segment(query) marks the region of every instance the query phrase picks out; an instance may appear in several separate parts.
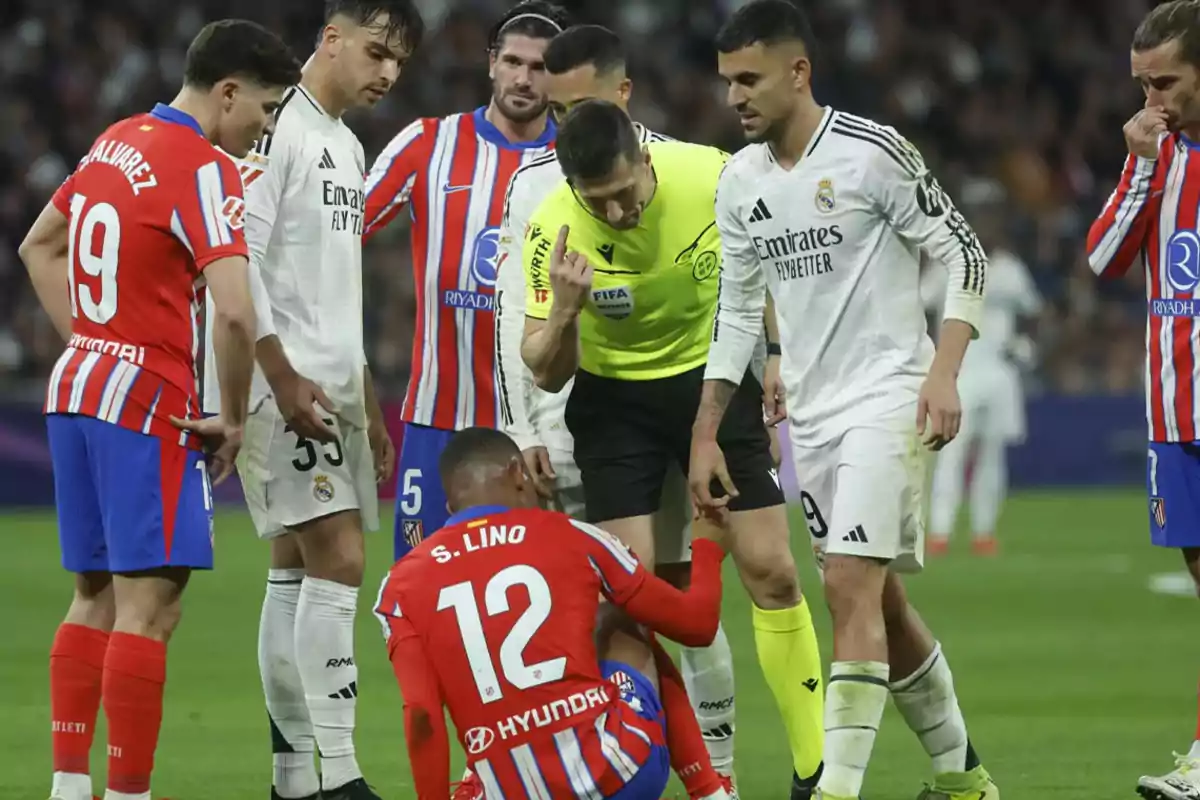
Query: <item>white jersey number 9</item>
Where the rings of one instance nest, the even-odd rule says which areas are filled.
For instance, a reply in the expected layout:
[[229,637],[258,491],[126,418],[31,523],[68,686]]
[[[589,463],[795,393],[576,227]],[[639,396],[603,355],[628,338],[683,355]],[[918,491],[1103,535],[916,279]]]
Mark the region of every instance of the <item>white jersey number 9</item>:
[[[524,651],[533,637],[550,616],[552,601],[549,585],[539,571],[529,565],[513,565],[501,570],[488,581],[484,590],[485,605],[488,616],[504,614],[510,611],[508,591],[516,587],[523,587],[529,596],[529,606],[517,620],[499,647],[499,663],[505,679],[516,688],[523,690],[561,679],[565,673],[566,657],[561,657],[533,664],[525,664]],[[503,696],[472,583],[464,582],[441,589],[437,611],[454,609],[467,658],[483,704],[499,701]]]
[[[68,248],[69,269],[68,274],[73,317],[78,317],[80,310],[92,322],[102,325],[107,323],[116,315],[118,306],[117,279],[121,230],[117,209],[109,203],[98,203],[85,210],[88,198],[76,193],[71,200]],[[85,274],[99,279],[99,298],[90,286],[77,286],[75,270],[76,259]]]

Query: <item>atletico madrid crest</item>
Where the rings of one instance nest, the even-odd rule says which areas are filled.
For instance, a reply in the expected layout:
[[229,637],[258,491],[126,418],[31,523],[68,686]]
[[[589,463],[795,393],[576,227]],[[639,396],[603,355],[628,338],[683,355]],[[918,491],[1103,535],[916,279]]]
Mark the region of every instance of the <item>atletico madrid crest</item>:
[[1150,497],[1150,508],[1153,519],[1159,528],[1165,528],[1166,522],[1165,502],[1163,498],[1159,497]]
[[419,519],[411,519],[407,518],[402,521],[403,534],[407,542],[411,547],[415,548],[420,545],[424,538],[423,529],[423,522]]

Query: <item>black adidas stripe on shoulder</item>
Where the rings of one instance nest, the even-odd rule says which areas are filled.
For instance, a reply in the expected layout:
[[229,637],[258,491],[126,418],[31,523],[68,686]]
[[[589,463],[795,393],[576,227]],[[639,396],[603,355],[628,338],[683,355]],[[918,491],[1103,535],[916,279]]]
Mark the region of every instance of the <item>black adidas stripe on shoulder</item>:
[[676,142],[677,140],[672,137],[651,130],[643,126],[642,130],[641,143],[643,144],[667,142]]
[[915,178],[920,176],[925,170],[921,161],[908,144],[896,133],[868,120],[839,112],[834,120],[830,129],[833,133],[873,144],[885,152],[905,173]]
[[557,155],[553,150],[535,158],[527,163],[521,165],[514,171],[510,182],[523,172],[542,166],[557,160]]
[[[286,91],[279,105],[276,109],[273,116],[275,124],[278,124],[279,120],[284,109],[297,93],[298,87],[294,86]],[[265,134],[256,144],[253,151],[259,155],[268,157],[271,144],[274,137],[273,134]]]

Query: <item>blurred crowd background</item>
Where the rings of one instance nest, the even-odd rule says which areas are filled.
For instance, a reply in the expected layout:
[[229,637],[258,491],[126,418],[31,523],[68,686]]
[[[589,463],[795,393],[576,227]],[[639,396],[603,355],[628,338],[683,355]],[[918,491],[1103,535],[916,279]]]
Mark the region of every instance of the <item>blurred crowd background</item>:
[[[818,100],[895,126],[918,146],[967,214],[986,227],[991,246],[1007,246],[1026,262],[1047,302],[1032,332],[1038,355],[1029,380],[1030,390],[1072,394],[1120,394],[1141,391],[1145,308],[1140,274],[1102,286],[1090,274],[1083,249],[1087,228],[1115,184],[1126,151],[1120,127],[1142,104],[1140,91],[1129,76],[1128,46],[1133,30],[1152,0],[1008,0],[1004,3],[945,0],[824,0],[806,3],[822,48],[816,58]],[[251,17],[285,34],[303,60],[320,26],[323,0],[179,0],[167,5],[154,0],[7,0],[0,9],[0,385],[6,392],[38,393],[62,345],[41,313],[16,253],[18,242],[54,190],[101,130],[114,120],[171,99],[179,86],[185,46],[205,21],[226,16]],[[737,150],[742,139],[716,74],[712,35],[738,0],[563,0],[580,20],[608,25],[626,37],[635,87],[632,114],[650,127],[680,138]],[[488,98],[486,30],[511,0],[423,0],[431,34],[389,98],[375,112],[348,118],[372,157],[414,117],[443,115],[484,104]],[[368,333],[373,371],[391,393],[402,391],[408,375],[414,305],[407,229],[399,222],[367,248]]]

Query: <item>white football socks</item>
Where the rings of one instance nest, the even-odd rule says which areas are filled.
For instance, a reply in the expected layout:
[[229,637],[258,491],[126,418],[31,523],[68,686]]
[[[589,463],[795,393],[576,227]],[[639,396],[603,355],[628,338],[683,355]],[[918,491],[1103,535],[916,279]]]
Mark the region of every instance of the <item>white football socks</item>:
[[888,687],[889,665],[881,662],[865,661],[833,662],[828,682],[824,714],[825,720],[825,766],[818,785],[823,793],[841,798],[858,798],[889,693]]
[[935,644],[933,651],[926,661],[912,675],[891,684],[891,694],[897,708],[932,760],[935,775],[964,772],[976,765],[967,763],[969,744],[965,723],[956,695],[950,669],[939,644]]
[[721,775],[729,776],[733,775],[735,713],[733,664],[731,651],[723,627],[719,627],[716,637],[710,646],[703,648],[681,648],[681,672],[713,767]]
[[362,777],[355,755],[353,738],[357,692],[357,669],[354,659],[354,629],[358,589],[331,581],[306,576],[301,587],[295,629],[297,662],[321,763],[321,780],[323,789],[334,789]]
[[316,794],[321,787],[314,760],[314,735],[303,686],[296,660],[296,629],[297,609],[305,570],[270,569],[259,627],[258,658],[266,704],[272,727],[273,757],[273,785],[281,798],[303,798]]
[[90,774],[53,772],[51,797],[57,800],[92,800],[92,783]]

